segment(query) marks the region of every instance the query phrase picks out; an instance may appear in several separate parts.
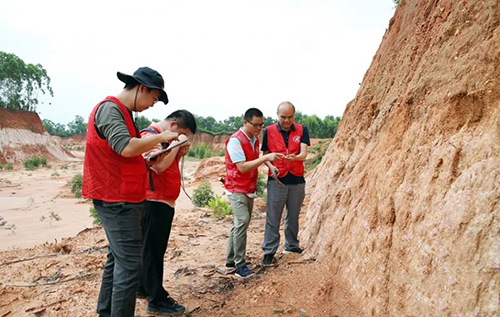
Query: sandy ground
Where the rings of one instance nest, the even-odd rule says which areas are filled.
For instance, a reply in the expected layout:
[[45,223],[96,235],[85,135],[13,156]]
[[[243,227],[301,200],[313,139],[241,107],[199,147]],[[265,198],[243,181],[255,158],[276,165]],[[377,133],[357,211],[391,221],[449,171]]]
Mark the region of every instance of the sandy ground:
[[[1,171],[0,195],[1,215],[7,222],[6,226],[15,225],[15,230],[0,230],[0,302],[0,316],[96,316],[95,309],[107,247],[107,243],[102,227],[93,227],[89,213],[90,203],[73,197],[68,183],[71,178],[82,171],[82,161],[68,164],[68,169],[62,168],[66,163],[51,163],[51,168],[40,168],[35,171],[25,171],[23,166],[16,166],[14,171]],[[182,191],[177,204],[171,237],[165,259],[164,285],[174,298],[187,307],[186,316],[344,316],[361,315],[349,294],[343,291],[341,283],[323,274],[327,271],[327,266],[297,255],[278,255],[279,266],[268,269],[260,268],[262,252],[260,248],[265,222],[265,201],[257,199],[248,232],[247,257],[257,273],[252,279],[240,280],[234,276],[217,273],[216,268],[224,265],[227,239],[233,217],[218,219],[213,217],[208,209],[194,207],[188,197]],[[199,183],[193,181],[193,174],[200,161],[185,160],[184,172],[186,179],[186,190],[190,196]],[[145,299],[137,299],[136,314],[147,316]],[[215,176],[208,179],[217,195],[223,193],[222,187]],[[39,221],[42,216],[47,217],[52,210],[61,217],[60,221]],[[301,225],[306,216],[301,215]]]
[[[41,243],[59,241],[64,237],[74,236],[81,230],[92,227],[92,220],[89,216],[90,203],[76,198],[71,192],[70,180],[75,175],[82,172],[83,161],[74,162],[49,162],[50,167],[41,167],[32,171],[27,171],[22,164],[16,165],[12,171],[1,170],[0,175],[0,215],[6,222],[3,228],[13,228],[9,230],[0,230],[0,251],[30,247]],[[55,220],[56,217],[50,217],[51,212],[59,216],[61,220]],[[81,156],[83,153],[75,153]]]

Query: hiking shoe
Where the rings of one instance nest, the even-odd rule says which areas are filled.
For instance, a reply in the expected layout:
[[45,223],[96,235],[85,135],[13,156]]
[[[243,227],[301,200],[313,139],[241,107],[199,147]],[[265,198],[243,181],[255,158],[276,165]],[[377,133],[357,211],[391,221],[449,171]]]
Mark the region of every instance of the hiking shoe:
[[284,249],[283,254],[289,254],[293,253],[300,254],[303,252],[303,251],[304,250],[299,247],[294,247],[290,248]]
[[230,269],[235,269],[236,267],[235,263],[234,262],[232,263],[226,263],[225,268],[229,270]]
[[254,275],[255,273],[251,270],[245,265],[246,266],[241,267],[236,269],[235,274],[237,277],[244,278],[248,278]]
[[148,303],[147,308],[147,313],[149,314],[160,313],[160,315],[179,315],[183,313],[186,309],[185,307],[179,304],[173,299],[171,297],[167,297],[167,299],[153,304],[154,303]]
[[275,254],[273,253],[271,254],[264,254],[264,257],[261,264],[263,268],[264,267],[268,267],[273,266],[277,264],[277,259],[276,261]]
[[143,290],[145,289],[139,288],[138,288],[136,292],[136,298],[145,298],[147,297],[147,293]]
[[[235,270],[236,268],[236,264],[233,262],[229,263],[226,263],[225,265],[225,269],[228,270]],[[251,262],[246,262],[247,267],[248,266],[251,265]]]

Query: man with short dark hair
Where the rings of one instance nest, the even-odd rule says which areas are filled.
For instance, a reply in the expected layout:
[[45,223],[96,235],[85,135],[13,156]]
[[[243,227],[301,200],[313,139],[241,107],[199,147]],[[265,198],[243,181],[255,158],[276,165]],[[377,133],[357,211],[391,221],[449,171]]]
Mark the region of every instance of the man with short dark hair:
[[87,128],[83,178],[82,197],[93,199],[93,204],[102,222],[109,244],[109,250],[103,273],[101,287],[98,300],[97,311],[100,316],[115,316],[126,317],[134,315],[136,292],[142,267],[142,247],[141,224],[144,212],[145,188],[147,173],[146,164],[141,154],[160,143],[177,139],[177,132],[166,131],[151,138],[142,139],[132,116],[133,111],[140,112],[151,107],[159,100],[167,105],[168,99],[164,89],[164,81],[159,73],[148,67],[141,67],[131,75],[118,72],[117,76],[125,85],[124,89],[115,96],[109,96],[97,104],[91,112]]
[[[295,113],[295,106],[291,103],[287,101],[280,103],[277,110],[278,122],[270,126],[264,131],[262,149],[263,153],[283,153],[283,159],[275,162],[266,164],[269,169],[269,174],[267,192],[267,203],[265,233],[262,247],[264,254],[262,266],[270,266],[276,263],[275,255],[280,243],[280,224],[284,206],[287,210],[284,223],[285,240],[283,253],[302,253],[297,236],[299,229],[299,213],[305,196],[304,161],[307,155],[307,148],[310,144],[308,129],[304,126],[294,123]],[[276,176],[276,180],[270,176]]]
[[233,225],[230,232],[227,246],[226,265],[226,269],[233,270],[238,277],[245,278],[252,276],[254,272],[248,268],[245,260],[246,254],[247,230],[250,221],[253,208],[253,202],[256,195],[258,171],[258,167],[265,162],[278,160],[284,155],[277,153],[272,153],[259,157],[259,142],[257,137],[261,131],[264,124],[262,112],[258,109],[254,108],[250,108],[245,112],[243,126],[226,141],[226,152],[225,156],[226,172],[226,176],[224,182],[224,186],[233,211]]
[[[186,308],[176,302],[163,287],[164,257],[167,247],[175,211],[175,202],[180,193],[182,176],[179,167],[180,160],[189,152],[189,142],[174,148],[164,157],[162,161],[151,165],[149,175],[150,179],[146,187],[146,212],[142,228],[143,246],[143,270],[137,294],[139,298],[144,297],[148,299],[147,313],[158,313],[166,315],[175,315],[182,314]],[[196,133],[197,125],[194,117],[188,110],[176,110],[159,123],[153,123],[141,132],[142,138],[149,138],[166,131],[174,132],[179,134],[179,141],[186,140],[189,135]],[[162,149],[162,145],[158,144],[156,149],[142,154],[147,159],[150,154]]]

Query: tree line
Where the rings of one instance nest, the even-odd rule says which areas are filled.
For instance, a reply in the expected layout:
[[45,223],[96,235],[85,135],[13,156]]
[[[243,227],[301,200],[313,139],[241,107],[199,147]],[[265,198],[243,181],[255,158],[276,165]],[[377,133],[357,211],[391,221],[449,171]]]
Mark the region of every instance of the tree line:
[[[322,119],[315,115],[308,116],[297,111],[295,122],[305,125],[309,130],[310,138],[333,138],[337,131],[338,125],[341,119],[340,117],[328,116]],[[222,134],[232,134],[242,126],[243,119],[243,115],[217,121],[212,116],[205,117],[194,115],[198,126],[199,130],[213,135]],[[86,134],[87,122],[83,117],[77,115],[74,120],[70,122],[66,125],[54,122],[48,119],[43,119],[42,123],[45,129],[49,134],[64,137],[70,137],[76,135],[81,135]],[[151,123],[161,121],[158,119],[149,120],[146,116],[138,116],[135,121],[140,130],[148,127]],[[265,116],[264,121],[265,126],[273,124],[276,120]]]
[[[39,93],[53,95],[50,85],[50,78],[41,64],[27,64],[21,59],[15,55],[0,51],[0,107],[10,109],[36,111]],[[332,138],[336,133],[341,117],[327,116],[323,119],[315,115],[310,116],[297,111],[295,121],[308,127],[311,138]],[[211,116],[203,117],[195,115],[200,131],[215,134],[232,134],[242,125],[243,115],[230,117],[226,119],[218,121]],[[83,117],[77,115],[74,120],[65,125],[46,119],[42,120],[43,126],[49,134],[67,137],[86,133],[87,124]],[[160,121],[156,119],[150,120],[143,116],[139,116],[136,120],[138,127],[142,129],[150,125],[152,121]],[[264,117],[265,127],[277,122],[270,117]]]
[[[316,115],[308,115],[301,112],[297,111],[295,115],[295,122],[305,125],[309,130],[310,138],[333,138],[336,134],[341,117],[335,117],[331,115],[327,116],[323,119],[320,118]],[[199,129],[205,132],[213,134],[219,134],[223,133],[230,134],[234,133],[238,128],[242,126],[243,119],[243,115],[237,116],[232,116],[227,119],[218,121],[211,117],[202,117],[194,115],[195,116]],[[264,118],[264,127],[271,125],[277,121],[277,120],[269,116]]]

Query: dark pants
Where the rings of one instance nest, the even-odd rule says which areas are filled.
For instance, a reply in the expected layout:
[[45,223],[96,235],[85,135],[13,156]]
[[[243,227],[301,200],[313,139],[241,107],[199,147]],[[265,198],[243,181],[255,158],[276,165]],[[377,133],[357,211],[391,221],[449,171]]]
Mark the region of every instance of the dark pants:
[[264,239],[262,246],[264,254],[275,254],[280,244],[280,224],[284,208],[286,207],[286,214],[284,224],[285,241],[284,245],[284,249],[299,247],[298,233],[299,231],[299,214],[305,195],[305,183],[299,184],[287,184],[284,188],[278,185],[274,180],[269,180],[267,187],[267,202],[266,221]]
[[141,224],[144,213],[145,203],[131,204],[133,203],[109,203],[103,202],[102,205],[94,204],[96,211],[102,222],[109,244],[109,251],[107,255],[107,260],[104,268],[98,302],[97,311],[100,316],[134,316],[136,298],[136,292],[142,268],[142,245]]
[[146,212],[144,220],[142,233],[143,241],[143,273],[141,276],[139,288],[147,294],[147,300],[152,303],[163,301],[169,296],[168,292],[163,288],[164,257],[167,247],[175,211],[175,209],[164,203],[152,201],[146,201]]

